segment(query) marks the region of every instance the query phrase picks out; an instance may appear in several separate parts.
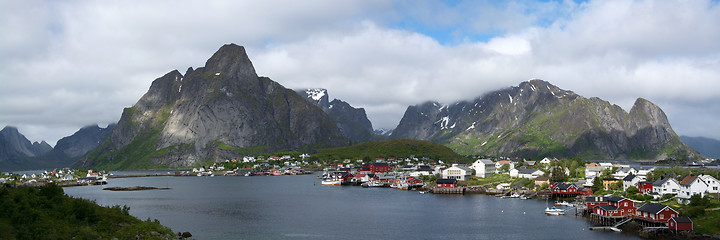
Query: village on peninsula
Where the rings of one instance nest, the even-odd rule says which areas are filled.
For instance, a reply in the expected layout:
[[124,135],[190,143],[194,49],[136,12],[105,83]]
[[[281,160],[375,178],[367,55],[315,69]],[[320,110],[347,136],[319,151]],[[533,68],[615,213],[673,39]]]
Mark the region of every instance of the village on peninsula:
[[322,185],[353,185],[365,187],[382,187],[436,194],[488,194],[510,199],[539,199],[551,202],[545,212],[549,215],[577,214],[585,217],[596,225],[593,230],[622,231],[621,227],[633,222],[641,236],[654,237],[669,233],[675,236],[700,236],[700,232],[709,232],[717,227],[713,210],[719,207],[720,183],[715,162],[708,160],[691,167],[686,166],[662,167],[624,163],[598,162],[587,162],[578,158],[569,159],[545,158],[535,161],[516,158],[478,159],[469,164],[450,163],[425,157],[358,159],[323,161],[309,160],[310,154],[273,156],[247,156],[240,159],[231,159],[192,169],[162,173],[119,175],[103,171],[65,169],[29,174],[2,173],[0,184],[7,186],[53,183],[63,186],[102,185],[113,178],[124,177],[178,176],[269,176],[315,174]]

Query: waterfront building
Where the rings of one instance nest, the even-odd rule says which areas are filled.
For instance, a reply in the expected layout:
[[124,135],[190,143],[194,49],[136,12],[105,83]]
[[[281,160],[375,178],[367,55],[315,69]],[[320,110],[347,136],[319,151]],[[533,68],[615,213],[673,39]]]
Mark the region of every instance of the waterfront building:
[[457,164],[453,164],[451,167],[446,169],[442,171],[442,177],[446,179],[456,179],[460,181],[464,181],[470,179],[472,175],[472,169],[468,168],[469,167],[460,166]]
[[629,215],[635,215],[636,211],[636,208],[633,201],[629,199],[622,197],[614,196],[607,199],[609,205],[615,206],[616,208],[620,210],[620,215],[624,216]]
[[388,163],[384,162],[374,162],[367,165],[367,166],[371,173],[386,173],[390,171],[390,167]]
[[693,223],[689,217],[672,217],[668,222],[668,229],[676,231],[692,231],[693,229]]
[[665,223],[672,218],[678,216],[678,212],[670,207],[663,205],[651,203],[647,203],[642,206],[636,210],[637,214],[635,217],[649,222],[660,223]]
[[475,170],[475,176],[484,178],[489,176],[496,172],[495,163],[488,159],[480,159],[478,160],[477,160],[472,164],[470,168],[474,170]]
[[586,196],[585,199],[586,209],[593,209],[597,206],[604,205],[609,205],[606,198],[602,196]]
[[453,188],[457,187],[457,179],[451,179],[441,178],[443,179],[438,179],[436,180],[436,184],[437,188]]

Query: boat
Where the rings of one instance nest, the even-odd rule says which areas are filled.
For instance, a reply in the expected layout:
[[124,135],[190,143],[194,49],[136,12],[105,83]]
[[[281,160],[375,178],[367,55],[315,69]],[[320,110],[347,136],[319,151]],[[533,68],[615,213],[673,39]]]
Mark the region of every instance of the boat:
[[420,194],[425,194],[428,192],[424,191],[419,191]]
[[526,196],[524,195],[523,195],[519,197],[519,199],[524,200],[530,199]]
[[570,206],[573,205],[565,201],[559,201],[555,203],[555,206]]
[[519,194],[515,193],[511,195],[510,194],[510,198],[518,198],[521,196]]
[[342,183],[342,181],[338,180],[326,179],[328,180],[322,180],[322,185],[341,185]]
[[389,186],[392,188],[406,190],[410,187],[409,186],[406,182],[396,182],[398,183],[394,183]]
[[548,215],[556,215],[554,216],[560,215],[564,215],[565,213],[565,211],[563,209],[559,209],[555,207],[546,207],[545,212]]
[[383,187],[386,186],[382,183],[378,181],[370,181],[366,183],[368,187]]

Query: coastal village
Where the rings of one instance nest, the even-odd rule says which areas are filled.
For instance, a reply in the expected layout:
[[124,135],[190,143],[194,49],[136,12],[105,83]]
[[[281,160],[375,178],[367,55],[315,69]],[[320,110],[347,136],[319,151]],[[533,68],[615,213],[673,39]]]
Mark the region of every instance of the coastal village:
[[[692,216],[702,216],[706,209],[697,210],[699,202],[715,211],[719,210],[720,183],[717,168],[697,168],[677,167],[671,168],[633,167],[628,164],[601,162],[587,162],[577,159],[546,158],[536,161],[513,158],[489,159],[478,159],[469,164],[448,163],[427,158],[387,158],[344,160],[321,162],[308,160],[309,154],[302,154],[296,158],[291,155],[247,157],[216,162],[211,165],[175,172],[117,176],[103,171],[63,169],[33,174],[3,174],[0,178],[1,185],[39,185],[52,182],[62,186],[97,185],[106,184],[109,178],[124,177],[171,176],[269,176],[312,174],[316,171],[322,185],[353,185],[365,187],[386,187],[405,190],[413,190],[423,194],[429,193],[442,194],[489,194],[504,198],[553,200],[544,213],[551,215],[575,214],[584,216],[596,225],[593,230],[621,231],[623,225],[633,223],[641,228],[640,233],[649,236],[658,232],[669,231],[675,234],[692,234],[695,227]],[[688,174],[676,174],[681,170]]]

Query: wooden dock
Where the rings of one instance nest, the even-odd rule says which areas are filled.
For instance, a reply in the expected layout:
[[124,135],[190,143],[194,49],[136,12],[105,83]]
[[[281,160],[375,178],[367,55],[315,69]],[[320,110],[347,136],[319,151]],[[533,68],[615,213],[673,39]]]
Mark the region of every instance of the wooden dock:
[[431,192],[435,194],[464,194],[466,189],[464,187],[454,188],[436,188],[436,187],[431,189]]

